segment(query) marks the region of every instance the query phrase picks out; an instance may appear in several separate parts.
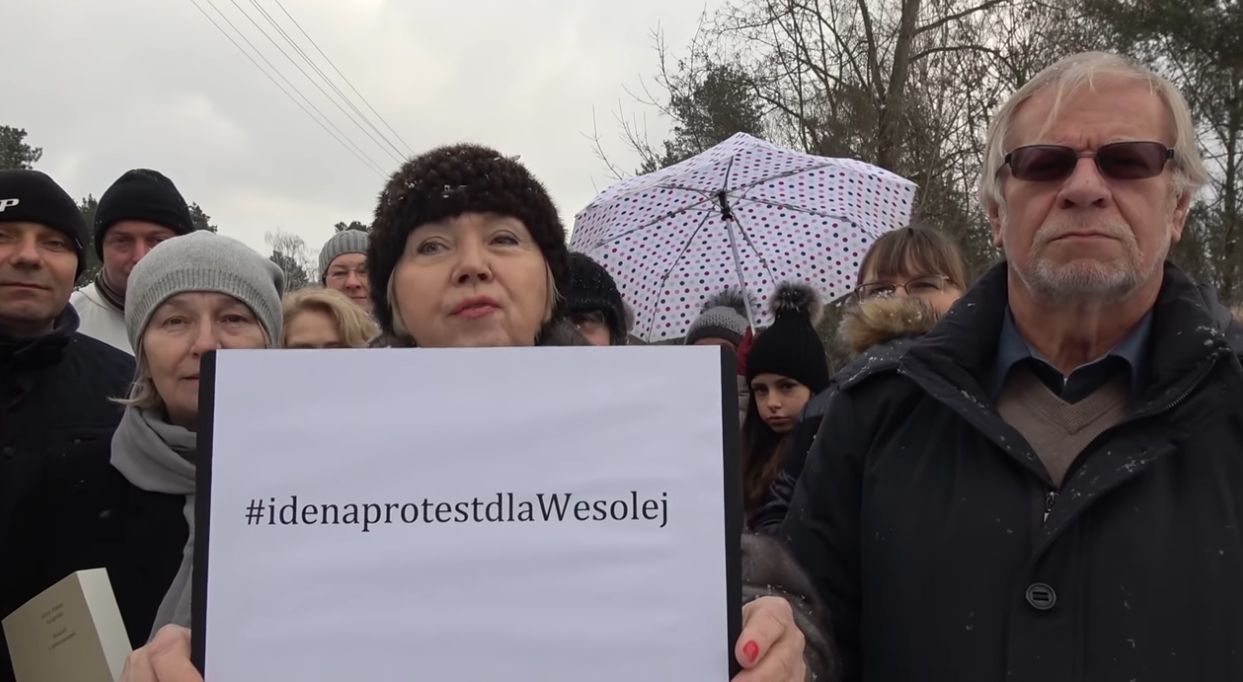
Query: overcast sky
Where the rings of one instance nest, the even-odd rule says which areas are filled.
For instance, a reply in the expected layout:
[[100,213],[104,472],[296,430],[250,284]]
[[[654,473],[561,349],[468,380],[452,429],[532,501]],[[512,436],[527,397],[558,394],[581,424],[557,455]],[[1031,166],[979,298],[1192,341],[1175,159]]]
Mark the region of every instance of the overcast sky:
[[[196,9],[194,1],[227,29],[207,0],[0,0],[6,26],[4,57],[0,62],[0,123],[27,129],[27,141],[45,151],[36,167],[54,176],[74,197],[97,196],[129,167],[151,167],[170,175],[190,202],[198,202],[223,232],[266,252],[264,233],[277,229],[300,234],[314,251],[329,237],[336,221],[369,220],[384,179],[345,150],[285,96]],[[613,116],[620,105],[645,118],[654,142],[663,138],[669,123],[631,101],[624,88],[635,89],[656,70],[656,58],[649,33],[659,25],[676,55],[688,42],[704,9],[719,5],[714,0],[588,0],[281,0],[287,10],[416,153],[444,143],[473,140],[519,156],[549,188],[569,229],[574,215],[612,180],[583,134],[593,130],[593,108],[606,149],[623,168],[634,169],[638,161],[620,140]],[[373,143],[304,78],[238,10],[241,6],[296,58],[251,3],[256,1],[292,34],[331,76],[332,72],[271,0],[211,0],[282,72],[389,175],[400,164]]]

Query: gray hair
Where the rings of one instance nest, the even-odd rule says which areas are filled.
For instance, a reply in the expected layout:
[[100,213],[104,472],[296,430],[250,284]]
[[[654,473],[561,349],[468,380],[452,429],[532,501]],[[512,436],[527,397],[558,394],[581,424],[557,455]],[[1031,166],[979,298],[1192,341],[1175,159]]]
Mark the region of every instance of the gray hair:
[[1171,82],[1142,65],[1125,57],[1105,52],[1086,52],[1066,57],[1045,68],[1014,93],[995,114],[987,133],[982,169],[978,184],[978,199],[987,212],[995,207],[1004,207],[1000,174],[1014,117],[1021,106],[1047,87],[1056,87],[1056,96],[1048,121],[1052,122],[1070,97],[1083,88],[1094,89],[1098,79],[1123,79],[1147,85],[1167,106],[1174,129],[1173,186],[1175,197],[1180,198],[1196,191],[1207,182],[1208,176],[1196,144],[1194,125],[1188,105],[1180,92]]

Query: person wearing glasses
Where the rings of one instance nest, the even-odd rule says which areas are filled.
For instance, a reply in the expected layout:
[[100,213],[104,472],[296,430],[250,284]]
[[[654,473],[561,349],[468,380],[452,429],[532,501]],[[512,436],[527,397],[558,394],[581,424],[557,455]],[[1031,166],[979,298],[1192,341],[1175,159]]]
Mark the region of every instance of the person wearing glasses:
[[587,342],[596,346],[626,345],[634,317],[624,301],[612,277],[604,268],[589,257],[581,253],[571,252],[569,256],[569,287],[561,293],[570,321]]
[[370,279],[367,258],[367,252],[369,244],[369,232],[356,229],[346,229],[336,233],[324,244],[319,253],[319,261],[320,283],[326,288],[340,291],[366,313],[371,314],[374,309],[370,294]]
[[[875,299],[896,297],[916,299],[934,312],[937,317],[945,314],[951,306],[967,290],[967,272],[961,253],[952,240],[941,231],[923,225],[914,225],[885,233],[873,243],[860,266],[854,298],[857,303]],[[859,352],[858,343],[851,341],[852,350]]]
[[788,512],[795,488],[824,414],[832,402],[835,385],[881,363],[897,363],[908,348],[934,325],[964,293],[968,285],[967,269],[960,249],[944,232],[925,225],[913,225],[885,233],[872,244],[861,263],[852,302],[845,310],[838,328],[837,338],[854,354],[851,360],[833,376],[826,389],[818,392],[808,402],[786,441],[786,454],[751,521],[756,532],[775,534]]
[[1187,102],[1169,81],[1129,59],[1102,52],[1066,56],[1031,78],[996,112],[986,136],[978,194],[1005,260],[988,271],[897,363],[880,363],[838,384],[779,533],[826,600],[846,680],[979,680],[1243,680],[1243,411],[1243,331],[1208,287],[1198,285],[1167,259],[1181,237],[1196,190],[1207,180]]

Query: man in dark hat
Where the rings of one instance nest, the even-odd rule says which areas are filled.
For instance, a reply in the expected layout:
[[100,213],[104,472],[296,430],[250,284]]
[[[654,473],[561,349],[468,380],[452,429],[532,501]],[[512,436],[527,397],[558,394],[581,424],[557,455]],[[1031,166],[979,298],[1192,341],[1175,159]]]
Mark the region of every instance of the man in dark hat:
[[94,220],[94,248],[103,265],[93,282],[74,293],[71,302],[80,317],[80,332],[109,344],[132,355],[124,320],[125,295],[130,271],[155,245],[169,238],[191,232],[194,228],[186,202],[172,181],[157,171],[146,169],[135,169],[126,172],[106,190],[99,201]]
[[613,279],[605,269],[589,257],[573,251],[569,256],[569,288],[561,294],[570,320],[589,343],[597,346],[626,345],[630,328],[633,324],[630,310],[625,304]]
[[[47,175],[33,170],[0,170],[0,619],[75,570],[106,567],[129,631],[141,632],[144,608],[133,608],[149,579],[144,572],[152,562],[139,549],[119,547],[123,537],[137,538],[139,546],[146,533],[135,532],[129,521],[151,500],[117,496],[125,481],[109,464],[111,438],[122,412],[110,399],[125,396],[134,370],[133,357],[77,331],[79,317],[68,301],[82,267],[87,228],[73,199]],[[7,647],[0,635],[0,682],[13,680]],[[149,628],[162,585],[145,598],[150,604],[145,626]]]

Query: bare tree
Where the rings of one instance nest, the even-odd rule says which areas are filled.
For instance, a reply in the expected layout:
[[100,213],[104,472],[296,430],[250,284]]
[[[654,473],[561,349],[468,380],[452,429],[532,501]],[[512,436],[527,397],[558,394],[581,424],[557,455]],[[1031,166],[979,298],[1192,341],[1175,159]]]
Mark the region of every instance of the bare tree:
[[[706,98],[691,85],[710,83],[711,75],[724,72],[746,87],[755,103],[762,135],[773,142],[814,154],[863,159],[912,179],[921,187],[914,213],[917,220],[945,229],[961,243],[971,265],[977,272],[996,258],[989,227],[974,198],[985,132],[991,113],[1011,91],[1041,68],[1066,53],[1102,45],[1104,41],[1067,0],[737,0],[703,21],[684,58],[673,61],[658,41],[659,69],[655,81],[668,96],[637,98],[673,120],[677,132],[706,127],[687,114],[701,109],[673,107],[675,102]],[[644,160],[666,162],[644,138],[635,144],[634,128],[624,128],[630,146],[647,150]]]
[[281,268],[285,278],[285,291],[294,291],[309,285],[317,279],[313,274],[317,272],[316,255],[307,248],[303,239],[296,235],[283,232],[279,229],[273,232],[265,233],[265,242],[272,247],[271,261]]
[[[650,143],[632,118],[620,119],[624,141],[640,150],[647,171],[676,159],[668,150],[696,151],[687,141],[721,139],[746,118],[701,115],[721,108],[721,101],[753,101],[760,135],[775,143],[819,155],[858,158],[887,168],[919,184],[915,219],[945,229],[960,242],[974,271],[978,272],[996,258],[990,229],[975,198],[987,125],[998,104],[1041,69],[1067,54],[1102,48],[1133,56],[1170,78],[1186,96],[1198,123],[1197,138],[1212,179],[1198,199],[1174,258],[1196,278],[1217,286],[1224,299],[1243,300],[1243,205],[1243,53],[1237,49],[1243,15],[1230,0],[1083,0],[733,0],[714,15],[706,16],[682,58],[673,59],[657,33],[657,98],[646,89],[635,99],[674,121],[675,135],[662,145]],[[707,84],[727,73],[733,95],[723,98]]]

